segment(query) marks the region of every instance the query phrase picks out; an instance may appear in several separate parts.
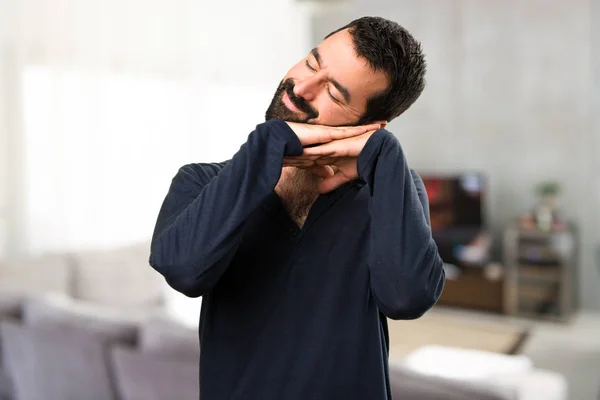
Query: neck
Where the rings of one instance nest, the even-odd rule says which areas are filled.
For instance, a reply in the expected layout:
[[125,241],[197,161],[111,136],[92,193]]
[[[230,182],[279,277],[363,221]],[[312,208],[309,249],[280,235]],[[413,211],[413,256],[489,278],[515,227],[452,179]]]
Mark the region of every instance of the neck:
[[276,186],[275,191],[280,198],[287,212],[297,225],[301,227],[304,223],[311,207],[318,196],[318,191],[317,186],[318,182],[317,177],[305,170],[292,167],[284,167],[279,181]]

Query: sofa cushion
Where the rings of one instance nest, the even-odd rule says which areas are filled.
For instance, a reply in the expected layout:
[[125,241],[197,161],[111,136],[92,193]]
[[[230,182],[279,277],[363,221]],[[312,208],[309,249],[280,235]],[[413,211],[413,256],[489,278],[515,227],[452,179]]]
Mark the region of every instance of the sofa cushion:
[[27,299],[22,306],[22,319],[26,325],[36,327],[61,331],[70,330],[82,331],[101,339],[134,342],[137,338],[139,324],[148,316],[141,314],[129,313],[118,309],[104,306],[99,306],[92,303],[75,300],[63,295],[47,295]]
[[149,354],[172,356],[198,361],[200,353],[199,346],[199,339],[197,329],[192,329],[175,321],[167,316],[155,316],[141,323],[139,339],[139,347],[141,352]]
[[521,355],[509,355],[473,349],[459,348],[436,345],[426,345],[415,350],[406,356],[404,360],[404,365],[418,372],[429,375],[452,379],[468,381],[489,379],[504,374],[525,374],[533,369],[532,361],[528,357]]
[[516,391],[509,388],[501,387],[494,385],[489,385],[479,382],[467,382],[459,381],[433,376],[422,374],[400,365],[390,365],[390,376],[392,395],[393,399],[412,400],[437,400],[441,399],[448,400],[519,400]]
[[20,399],[66,400],[75,399],[113,400],[116,398],[111,376],[107,344],[81,331],[71,330],[62,331],[5,322],[0,323],[0,333],[6,352],[6,367],[12,380],[15,398]]
[[164,290],[166,286],[162,277],[149,266],[149,244],[144,243],[113,250],[93,250],[83,251],[73,254],[74,262],[74,297],[80,299],[111,306],[124,307],[151,307],[162,303]]
[[26,295],[52,292],[69,293],[71,288],[70,275],[71,271],[70,258],[66,255],[50,254],[29,258],[20,258],[0,263],[0,292],[16,295]]
[[115,375],[117,390],[122,400],[186,400],[199,398],[199,363],[195,361],[140,353],[131,348],[115,347],[112,350],[112,358]]
[[559,373],[552,371],[538,369],[534,369],[527,374],[506,374],[494,378],[495,385],[507,388],[512,388],[517,391],[519,400],[535,400],[539,399],[550,400],[565,400],[569,398],[569,389],[567,380],[565,376]]

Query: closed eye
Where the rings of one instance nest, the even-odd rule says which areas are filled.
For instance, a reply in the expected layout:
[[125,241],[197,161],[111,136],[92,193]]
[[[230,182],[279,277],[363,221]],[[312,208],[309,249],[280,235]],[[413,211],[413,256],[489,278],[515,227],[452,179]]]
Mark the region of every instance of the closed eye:
[[328,87],[327,90],[329,96],[334,102],[339,103],[341,102],[335,97],[334,97]]
[[[327,86],[327,91],[330,98],[335,102],[339,104],[340,104],[340,101],[334,96],[332,94],[328,87]],[[315,72],[317,72],[317,70],[310,64],[308,60],[306,60],[305,63],[306,67],[312,71]]]

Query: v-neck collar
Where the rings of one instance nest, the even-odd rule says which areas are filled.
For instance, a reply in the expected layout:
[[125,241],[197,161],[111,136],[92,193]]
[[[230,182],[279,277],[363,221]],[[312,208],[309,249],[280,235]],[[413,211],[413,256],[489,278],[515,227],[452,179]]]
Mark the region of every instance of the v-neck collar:
[[274,190],[263,204],[267,210],[282,226],[298,243],[314,225],[319,218],[338,200],[355,185],[360,185],[360,181],[353,181],[345,184],[328,193],[319,195],[311,207],[305,222],[302,228],[298,227],[289,215],[279,197]]

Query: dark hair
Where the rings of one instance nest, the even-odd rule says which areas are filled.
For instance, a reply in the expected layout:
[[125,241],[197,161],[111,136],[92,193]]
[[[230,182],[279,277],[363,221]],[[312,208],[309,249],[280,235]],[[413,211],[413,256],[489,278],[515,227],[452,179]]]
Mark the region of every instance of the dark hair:
[[366,112],[361,119],[360,123],[366,123],[381,120],[390,121],[403,113],[415,102],[425,88],[426,61],[421,49],[421,44],[404,28],[395,22],[379,17],[364,17],[355,20],[343,27],[329,34],[327,38],[340,31],[348,29],[353,39],[355,50],[358,56],[367,60],[371,68],[376,72],[381,71],[387,75],[390,84],[386,90],[374,96],[368,100]]

